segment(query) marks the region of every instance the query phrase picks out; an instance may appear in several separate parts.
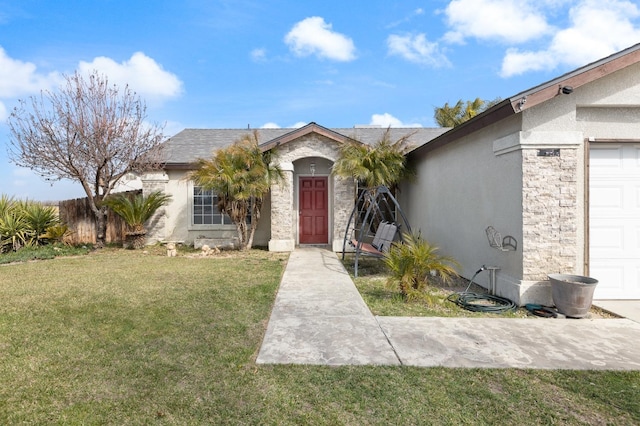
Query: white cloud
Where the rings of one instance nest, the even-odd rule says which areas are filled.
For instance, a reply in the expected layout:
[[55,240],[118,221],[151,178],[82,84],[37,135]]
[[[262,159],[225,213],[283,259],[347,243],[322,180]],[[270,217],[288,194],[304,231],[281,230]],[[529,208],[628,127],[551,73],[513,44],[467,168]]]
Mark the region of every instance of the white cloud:
[[55,72],[47,74],[39,73],[36,65],[30,62],[25,62],[9,57],[4,49],[0,46],[0,98],[15,98],[24,95],[28,95],[36,93],[41,90],[48,89],[55,86],[61,82],[62,78],[60,74]]
[[[277,123],[273,122],[268,122],[263,125],[259,128],[266,129],[279,129],[281,128]],[[296,129],[304,126],[308,124],[307,122],[297,122],[292,125],[285,127],[288,128],[292,128]]]
[[450,66],[450,62],[442,52],[437,42],[429,42],[426,38],[425,34],[418,34],[416,35],[408,35],[404,36],[398,35],[390,35],[387,39],[388,54],[393,55],[400,56],[411,62],[427,65],[435,67]]
[[332,31],[332,25],[325,22],[322,17],[309,17],[295,24],[288,34],[286,35],[284,40],[292,52],[298,56],[304,56],[315,55],[319,57],[339,61],[350,61],[355,59],[355,46],[352,40],[348,37],[342,34]]
[[111,82],[121,85],[127,85],[148,101],[155,102],[180,95],[182,91],[182,83],[176,75],[165,70],[153,59],[140,52],[135,52],[129,60],[119,63],[108,57],[95,57],[92,62],[81,61],[78,68],[82,73],[89,73],[95,70],[105,74]]
[[413,10],[409,15],[401,19],[391,23],[386,26],[388,29],[397,27],[398,26],[411,21],[411,20],[417,16],[421,16],[425,13],[424,9],[420,8],[416,8],[418,9]]
[[262,62],[266,61],[266,53],[267,53],[266,49],[262,48],[257,48],[252,50],[250,54],[251,58],[254,62]]
[[552,69],[560,65],[566,65],[575,67],[585,65],[637,43],[640,39],[640,28],[634,27],[632,19],[640,17],[640,10],[637,5],[625,0],[586,0],[571,8],[569,13],[570,21],[570,27],[557,32],[547,48],[536,51],[522,51],[515,49],[508,50],[503,60],[501,72],[502,77],[507,77],[531,71],[546,69]]
[[373,114],[371,118],[370,125],[374,125],[384,127],[391,127],[398,128],[403,127],[407,128],[408,127],[412,128],[419,127],[424,127],[418,123],[403,123],[402,121],[388,113],[383,114]]
[[452,0],[444,11],[448,25],[453,29],[444,36],[444,40],[453,43],[463,43],[465,38],[471,37],[481,39],[498,40],[509,44],[520,43],[540,37],[551,32],[551,27],[547,22],[546,17],[535,7],[538,3],[531,1],[495,0]]

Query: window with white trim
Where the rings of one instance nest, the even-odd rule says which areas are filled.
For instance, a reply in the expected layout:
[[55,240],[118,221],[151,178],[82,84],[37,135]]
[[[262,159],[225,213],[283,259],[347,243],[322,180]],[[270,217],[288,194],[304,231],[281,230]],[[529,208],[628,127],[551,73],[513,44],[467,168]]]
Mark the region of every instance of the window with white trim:
[[207,190],[198,186],[193,186],[193,216],[192,220],[194,225],[221,225],[232,224],[230,218],[225,214],[219,211],[218,206],[218,196],[211,190]]
[[[199,186],[193,186],[193,208],[192,217],[193,225],[232,225],[233,223],[228,215],[220,211],[218,207],[218,196],[211,190],[207,190]],[[251,212],[247,216],[247,223],[251,224]]]

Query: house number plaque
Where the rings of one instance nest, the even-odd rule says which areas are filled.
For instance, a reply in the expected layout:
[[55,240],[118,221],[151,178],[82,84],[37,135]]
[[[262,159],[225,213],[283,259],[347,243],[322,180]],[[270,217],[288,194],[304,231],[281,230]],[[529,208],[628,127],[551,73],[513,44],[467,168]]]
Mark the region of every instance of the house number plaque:
[[538,149],[537,152],[537,156],[542,157],[560,157],[560,149],[555,148],[557,149]]

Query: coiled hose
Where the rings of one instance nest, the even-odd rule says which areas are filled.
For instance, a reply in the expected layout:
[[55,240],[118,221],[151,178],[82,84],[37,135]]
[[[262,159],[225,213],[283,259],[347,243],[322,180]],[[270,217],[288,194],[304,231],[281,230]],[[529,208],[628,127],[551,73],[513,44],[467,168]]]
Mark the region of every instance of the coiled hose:
[[[517,308],[514,302],[513,302],[508,299],[492,295],[469,292],[469,289],[474,282],[474,280],[479,273],[487,269],[484,264],[473,276],[469,283],[467,289],[463,292],[454,293],[447,297],[448,300],[469,311],[475,312],[498,313],[503,313]],[[488,303],[480,303],[482,302],[490,302]]]

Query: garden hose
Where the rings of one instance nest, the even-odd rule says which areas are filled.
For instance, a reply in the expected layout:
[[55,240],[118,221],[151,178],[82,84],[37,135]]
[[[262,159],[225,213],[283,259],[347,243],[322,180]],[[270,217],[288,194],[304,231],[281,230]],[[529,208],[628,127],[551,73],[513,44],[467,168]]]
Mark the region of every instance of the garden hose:
[[[448,300],[465,309],[474,312],[499,313],[503,313],[511,310],[515,310],[517,307],[513,302],[508,299],[497,296],[486,294],[481,294],[468,291],[473,283],[476,276],[487,268],[483,265],[473,276],[469,283],[467,289],[463,292],[454,293],[447,297]],[[480,303],[484,301],[490,303]]]

